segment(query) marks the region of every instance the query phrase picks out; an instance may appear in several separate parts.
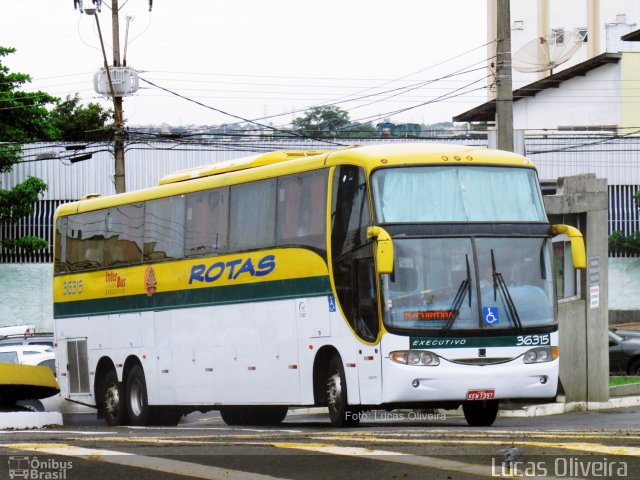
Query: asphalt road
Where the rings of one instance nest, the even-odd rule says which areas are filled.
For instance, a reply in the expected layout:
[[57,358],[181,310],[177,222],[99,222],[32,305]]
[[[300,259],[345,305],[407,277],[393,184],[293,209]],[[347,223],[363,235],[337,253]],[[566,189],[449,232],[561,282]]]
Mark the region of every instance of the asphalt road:
[[88,416],[66,417],[64,427],[30,431],[0,431],[0,479],[11,478],[82,480],[147,479],[304,479],[460,479],[483,478],[640,478],[640,407],[525,418],[499,418],[491,428],[470,428],[461,416],[408,412],[370,412],[358,428],[340,430],[331,428],[326,415],[292,411],[278,428],[227,427],[215,413],[189,415],[175,428],[110,428]]

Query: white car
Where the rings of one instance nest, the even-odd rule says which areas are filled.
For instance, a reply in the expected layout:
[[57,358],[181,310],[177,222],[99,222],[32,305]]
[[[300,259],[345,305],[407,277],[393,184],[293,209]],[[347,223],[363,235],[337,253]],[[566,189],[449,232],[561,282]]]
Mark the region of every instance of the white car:
[[50,366],[55,376],[55,353],[53,347],[46,345],[10,345],[6,346],[0,346],[0,362],[5,363],[12,363],[30,365],[39,365]]

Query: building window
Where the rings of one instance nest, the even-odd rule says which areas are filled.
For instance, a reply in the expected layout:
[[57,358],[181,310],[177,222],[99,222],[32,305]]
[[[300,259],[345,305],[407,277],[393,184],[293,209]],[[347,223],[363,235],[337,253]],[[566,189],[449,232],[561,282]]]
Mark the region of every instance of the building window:
[[513,23],[512,30],[524,30],[524,21],[522,20],[514,20]]
[[559,45],[564,44],[564,37],[565,33],[564,29],[560,28],[556,29],[552,29],[552,40],[549,42],[556,45]]
[[579,37],[583,43],[588,41],[588,29],[585,27],[580,27],[576,28],[576,33]]

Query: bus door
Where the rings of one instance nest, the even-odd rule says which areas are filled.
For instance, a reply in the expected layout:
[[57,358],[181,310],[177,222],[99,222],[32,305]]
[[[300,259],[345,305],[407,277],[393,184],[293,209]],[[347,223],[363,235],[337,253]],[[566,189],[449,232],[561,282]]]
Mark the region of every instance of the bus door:
[[333,275],[337,298],[342,313],[357,337],[358,371],[361,402],[365,404],[379,403],[381,399],[381,362],[379,346],[375,346],[380,330],[379,323],[374,256],[374,242],[368,238],[367,229],[370,225],[370,211],[364,171],[358,167],[346,165],[336,168],[333,179],[331,249]]

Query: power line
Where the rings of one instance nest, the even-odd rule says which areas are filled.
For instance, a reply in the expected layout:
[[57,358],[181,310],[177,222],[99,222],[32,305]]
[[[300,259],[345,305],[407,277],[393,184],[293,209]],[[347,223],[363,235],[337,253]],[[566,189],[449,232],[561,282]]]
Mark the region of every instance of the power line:
[[225,115],[244,121],[244,122],[254,124],[264,128],[270,130],[280,133],[285,133],[297,137],[322,141],[324,143],[340,146],[346,146],[346,145],[339,143],[326,140],[315,139],[298,134],[294,132],[285,132],[275,127],[263,124],[222,110],[215,107],[210,106],[198,101],[185,96],[149,81],[142,77],[138,77],[143,81],[153,86],[185,100]]

